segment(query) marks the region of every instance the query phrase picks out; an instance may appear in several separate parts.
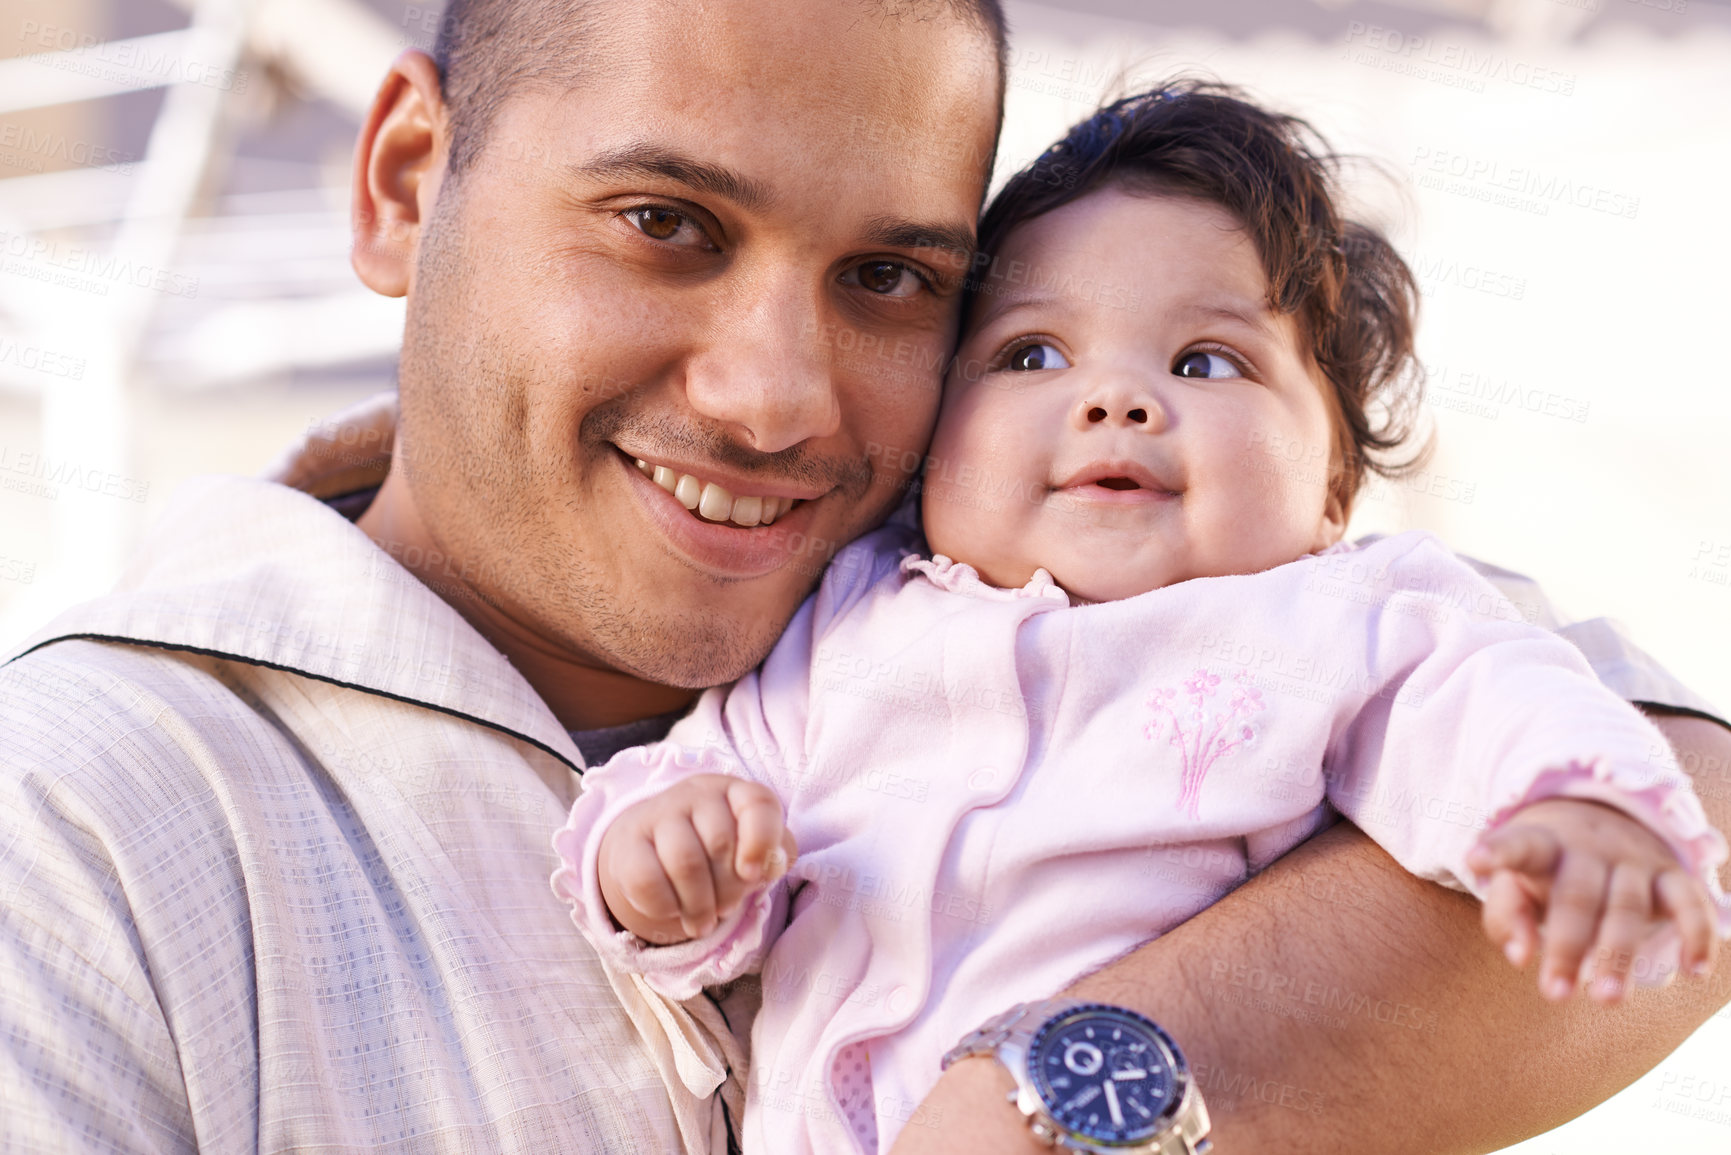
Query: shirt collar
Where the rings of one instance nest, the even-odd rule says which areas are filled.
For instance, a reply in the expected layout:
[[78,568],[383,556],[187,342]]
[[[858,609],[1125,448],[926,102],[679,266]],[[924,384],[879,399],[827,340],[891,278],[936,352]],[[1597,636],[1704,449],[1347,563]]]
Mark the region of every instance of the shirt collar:
[[196,652],[287,671],[444,712],[514,735],[581,771],[583,758],[550,710],[514,667],[450,606],[344,517],[312,496],[272,483],[235,476],[193,479],[181,488],[111,594],[68,611],[0,660],[0,665],[56,641],[75,638],[114,641]]

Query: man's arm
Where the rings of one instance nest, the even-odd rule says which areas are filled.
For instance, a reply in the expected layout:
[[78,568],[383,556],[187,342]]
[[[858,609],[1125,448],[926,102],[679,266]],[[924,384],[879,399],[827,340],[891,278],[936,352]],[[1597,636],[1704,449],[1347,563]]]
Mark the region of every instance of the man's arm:
[[[1138,1008],[1172,1031],[1198,1075],[1221,1155],[1264,1152],[1387,1155],[1491,1151],[1548,1130],[1600,1103],[1656,1065],[1731,997],[1731,963],[1704,980],[1680,979],[1665,991],[1637,991],[1621,1006],[1605,1007],[1578,997],[1558,1006],[1539,998],[1534,971],[1511,968],[1481,930],[1479,904],[1470,897],[1414,878],[1352,826],[1342,823],[1303,844],[1225,899],[1158,939],[1075,984],[1067,993]],[[899,1138],[895,1155],[1044,1152],[1005,1097],[1013,1083],[995,1061],[972,1058],[948,1071]],[[1715,827],[1731,831],[1731,731],[1697,717],[1658,714],[1653,719],[1674,747]]]

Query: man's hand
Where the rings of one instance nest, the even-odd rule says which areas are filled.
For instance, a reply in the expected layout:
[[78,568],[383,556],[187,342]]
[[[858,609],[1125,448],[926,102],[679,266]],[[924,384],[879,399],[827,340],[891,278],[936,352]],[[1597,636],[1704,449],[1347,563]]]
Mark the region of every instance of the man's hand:
[[1524,807],[1499,828],[1485,835],[1469,854],[1468,866],[1491,882],[1483,910],[1484,930],[1516,967],[1523,967],[1543,940],[1539,988],[1546,998],[1560,1001],[1571,996],[1589,961],[1595,974],[1590,993],[1599,1002],[1617,1003],[1625,994],[1628,972],[1640,948],[1664,922],[1673,922],[1681,937],[1682,970],[1699,978],[1710,971],[1716,946],[1712,906],[1704,887],[1686,871],[1663,841],[1641,824],[1609,806],[1590,801],[1557,798]]
[[797,843],[785,826],[782,806],[772,791],[760,784],[724,775],[697,775],[625,810],[603,834],[598,863],[602,896],[619,925],[649,942],[665,945],[703,936],[738,909],[748,895],[784,875],[797,855]]

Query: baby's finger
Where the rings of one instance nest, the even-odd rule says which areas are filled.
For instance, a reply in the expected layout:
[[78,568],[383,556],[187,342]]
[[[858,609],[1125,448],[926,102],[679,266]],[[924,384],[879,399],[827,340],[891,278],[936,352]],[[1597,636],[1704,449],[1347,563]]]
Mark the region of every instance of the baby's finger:
[[1482,877],[1499,870],[1512,870],[1537,878],[1548,878],[1555,872],[1561,853],[1560,844],[1550,831],[1537,826],[1515,823],[1484,835],[1468,854],[1468,866]]
[[[739,877],[750,882],[769,881],[780,875],[770,869],[774,852],[783,846],[784,818],[781,803],[772,791],[756,783],[740,781],[729,786],[728,799],[738,826],[738,841],[734,868]],[[784,872],[788,863],[783,862],[780,867]]]
[[785,828],[782,833],[780,845],[770,855],[767,866],[770,879],[778,878],[787,873],[799,854],[797,841],[792,831]]
[[1539,987],[1546,998],[1564,1000],[1573,992],[1583,958],[1590,943],[1594,941],[1604,906],[1609,873],[1605,862],[1594,854],[1571,853],[1564,856],[1551,890],[1543,930],[1544,954]]
[[1611,873],[1606,894],[1605,909],[1594,948],[1594,976],[1589,993],[1596,1001],[1610,1003],[1620,1001],[1626,991],[1628,973],[1638,947],[1649,927],[1652,915],[1653,895],[1653,877],[1647,869],[1626,863],[1616,866]]
[[619,891],[636,911],[651,920],[660,921],[678,918],[679,900],[649,836],[623,839],[608,862],[608,869],[617,881]]
[[1492,942],[1500,946],[1511,964],[1523,968],[1535,953],[1538,942],[1537,920],[1538,906],[1519,875],[1511,871],[1499,870],[1491,876],[1482,913],[1484,929]]
[[739,833],[734,814],[723,791],[716,791],[696,801],[691,809],[691,821],[707,851],[714,888],[717,918],[726,918],[754,884],[738,877],[735,864]]
[[1714,932],[1712,904],[1700,882],[1680,869],[1670,869],[1661,873],[1655,883],[1654,890],[1661,912],[1669,915],[1676,922],[1681,942],[1680,965],[1685,972],[1700,977],[1710,972],[1714,964],[1718,943]]
[[732,872],[738,837],[738,829],[734,814],[724,793],[717,790],[692,799],[689,811],[690,822],[704,846],[713,873],[719,882],[722,875]]
[[693,938],[709,933],[716,923],[716,899],[711,861],[707,850],[692,823],[685,815],[673,815],[657,825],[654,836],[656,854],[678,897],[681,926]]

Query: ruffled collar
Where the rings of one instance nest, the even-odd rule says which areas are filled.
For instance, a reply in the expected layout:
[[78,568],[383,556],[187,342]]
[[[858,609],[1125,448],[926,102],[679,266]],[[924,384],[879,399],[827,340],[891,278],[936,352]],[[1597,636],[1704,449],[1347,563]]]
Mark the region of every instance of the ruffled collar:
[[973,567],[965,563],[957,562],[941,554],[935,554],[929,558],[912,554],[903,558],[900,568],[903,574],[919,573],[934,585],[946,591],[994,600],[1047,599],[1069,606],[1073,601],[1044,568],[1038,569],[1025,585],[1014,590],[997,587],[984,581]]
[[[1085,599],[1074,597],[1061,588],[1045,568],[1038,569],[1025,585],[1016,589],[1005,589],[986,582],[971,565],[955,561],[942,554],[934,554],[929,558],[910,553],[901,560],[900,569],[903,575],[917,573],[942,590],[995,600],[1050,599],[1070,607],[1092,604]],[[1362,548],[1365,543],[1338,541],[1300,560],[1354,552]]]

